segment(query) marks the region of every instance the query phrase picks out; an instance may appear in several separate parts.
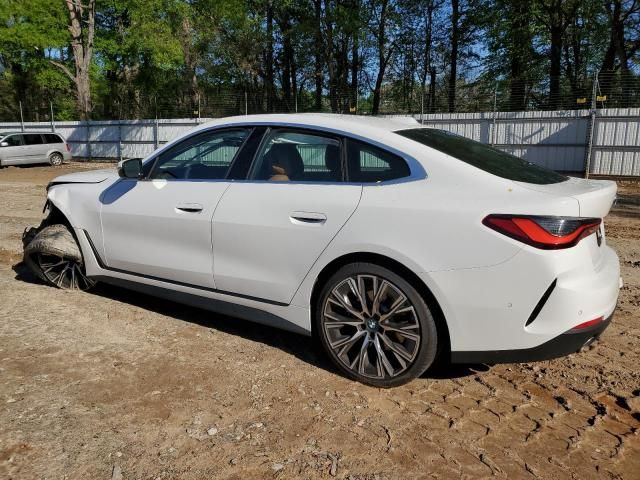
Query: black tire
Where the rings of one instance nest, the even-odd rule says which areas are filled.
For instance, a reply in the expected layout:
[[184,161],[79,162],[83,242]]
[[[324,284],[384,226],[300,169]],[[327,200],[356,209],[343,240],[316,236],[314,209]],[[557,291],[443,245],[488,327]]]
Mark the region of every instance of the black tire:
[[49,161],[52,166],[58,166],[62,165],[64,159],[63,155],[58,152],[52,152],[49,157]]
[[[314,326],[323,348],[331,360],[347,377],[371,386],[386,388],[402,385],[421,375],[433,364],[438,351],[438,335],[435,321],[425,300],[409,282],[388,268],[373,263],[353,263],[344,266],[329,278],[322,288],[314,308]],[[360,300],[364,291],[364,305]]]
[[[24,250],[24,261],[31,271],[47,284],[63,289],[80,290],[88,290],[94,286],[96,282],[85,276],[84,264],[81,251],[72,233],[66,225],[56,224],[45,227],[33,236],[33,232],[26,232],[27,240]],[[32,237],[29,242],[28,237]]]

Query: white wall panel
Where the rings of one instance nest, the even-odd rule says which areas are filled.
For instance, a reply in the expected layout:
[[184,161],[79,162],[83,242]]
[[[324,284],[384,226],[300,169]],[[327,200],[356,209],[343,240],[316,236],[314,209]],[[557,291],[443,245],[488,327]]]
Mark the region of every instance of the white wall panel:
[[[579,172],[584,170],[589,122],[589,112],[585,110],[561,111],[458,113],[429,114],[422,117],[425,126],[443,129],[485,143],[493,143],[496,147],[540,165],[557,170]],[[161,145],[188,131],[198,125],[198,119],[160,119],[155,120],[100,121],[84,122],[56,122],[55,129],[67,139],[75,157],[116,159],[121,158],[144,157],[152,153],[156,145]],[[593,130],[591,173],[607,175],[627,175],[640,176],[640,108],[627,109],[598,109]],[[25,123],[25,131],[51,131],[51,124],[47,122]],[[0,123],[0,131],[21,131],[20,122]],[[422,119],[420,115],[413,115],[418,120]],[[201,124],[210,119],[200,119]]]

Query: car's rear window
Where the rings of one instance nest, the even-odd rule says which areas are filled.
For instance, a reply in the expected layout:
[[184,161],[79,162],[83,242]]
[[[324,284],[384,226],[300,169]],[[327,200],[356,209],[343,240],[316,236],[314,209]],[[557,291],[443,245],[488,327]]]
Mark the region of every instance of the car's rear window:
[[535,184],[549,184],[558,183],[568,180],[566,176],[542,167],[495,148],[446,131],[429,128],[415,128],[394,132],[400,135],[432,148],[489,173],[510,180]]

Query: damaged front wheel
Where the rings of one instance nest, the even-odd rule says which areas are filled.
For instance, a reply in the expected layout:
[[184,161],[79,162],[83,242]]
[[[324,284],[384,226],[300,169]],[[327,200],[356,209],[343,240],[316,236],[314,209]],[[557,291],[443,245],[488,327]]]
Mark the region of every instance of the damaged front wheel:
[[26,243],[24,251],[24,262],[37,276],[50,285],[63,289],[81,290],[86,291],[95,285],[95,281],[86,276],[81,252],[73,235],[67,226],[60,224],[54,224],[46,227],[36,233],[31,240]]

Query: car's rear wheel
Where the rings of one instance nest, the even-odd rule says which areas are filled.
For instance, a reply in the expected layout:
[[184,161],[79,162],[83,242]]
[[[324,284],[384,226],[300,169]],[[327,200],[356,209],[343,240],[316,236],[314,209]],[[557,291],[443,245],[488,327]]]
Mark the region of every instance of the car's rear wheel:
[[82,255],[77,243],[71,231],[65,225],[58,224],[48,226],[39,231],[25,247],[24,254],[24,260],[26,264],[37,276],[50,285],[63,289],[82,290],[87,290],[95,285],[95,281],[86,276]]
[[363,383],[378,387],[391,387],[403,384],[422,374],[433,362],[436,356],[438,343],[436,324],[424,299],[408,281],[387,268],[372,263],[353,263],[340,268],[323,286],[315,308],[315,327],[324,348],[337,367],[349,377]]
[[52,166],[58,166],[62,165],[63,161],[63,157],[60,153],[54,152],[49,156],[49,160]]

